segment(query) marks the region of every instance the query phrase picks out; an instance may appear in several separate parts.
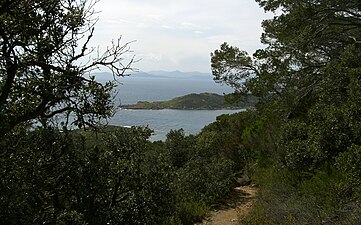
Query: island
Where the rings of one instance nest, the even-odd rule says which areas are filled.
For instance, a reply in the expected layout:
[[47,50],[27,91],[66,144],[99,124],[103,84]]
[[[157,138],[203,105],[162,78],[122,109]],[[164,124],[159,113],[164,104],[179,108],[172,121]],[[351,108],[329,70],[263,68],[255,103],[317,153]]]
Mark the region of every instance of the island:
[[127,109],[150,109],[154,110],[167,109],[173,109],[194,110],[207,110],[230,109],[240,109],[249,107],[253,105],[253,99],[251,102],[247,102],[231,103],[226,101],[224,96],[219,94],[211,93],[201,93],[199,94],[194,93],[183,96],[174,98],[170,100],[166,101],[158,101],[154,102],[140,101],[135,104],[125,105],[121,105],[120,108]]

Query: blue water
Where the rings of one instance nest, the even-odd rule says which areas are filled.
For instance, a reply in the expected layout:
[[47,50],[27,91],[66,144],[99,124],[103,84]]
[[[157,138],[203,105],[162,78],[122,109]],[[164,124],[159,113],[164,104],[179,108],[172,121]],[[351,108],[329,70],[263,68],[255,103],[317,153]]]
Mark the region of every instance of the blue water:
[[[241,110],[118,110],[114,116],[109,120],[109,124],[113,125],[128,126],[147,126],[154,130],[154,134],[149,140],[165,140],[167,133],[171,130],[177,130],[182,128],[186,134],[196,134],[200,132],[203,127],[215,121],[217,116],[224,114],[232,114]],[[123,83],[116,88],[118,93],[115,99],[115,104],[132,104],[141,101],[159,101],[168,100],[180,96],[192,93],[196,93],[209,92],[221,94],[225,93],[229,93],[233,90],[228,87],[217,84],[211,79],[204,79],[160,78],[128,77],[120,81]]]
[[173,98],[181,96],[192,93],[201,93],[205,92],[216,93],[220,94],[232,92],[232,89],[226,86],[223,86],[214,82],[211,77],[208,79],[193,79],[171,78],[159,78],[127,77],[120,80],[121,84],[118,85],[117,90],[117,102],[120,98],[122,104],[133,104],[139,101],[158,101],[169,100]]
[[215,121],[217,116],[224,114],[231,114],[243,110],[175,110],[166,109],[162,110],[119,110],[112,119],[109,120],[109,124],[115,125],[126,126],[147,126],[155,131],[150,140],[165,140],[167,133],[171,130],[177,130],[182,128],[186,134],[195,134],[199,133],[204,126],[211,123]]

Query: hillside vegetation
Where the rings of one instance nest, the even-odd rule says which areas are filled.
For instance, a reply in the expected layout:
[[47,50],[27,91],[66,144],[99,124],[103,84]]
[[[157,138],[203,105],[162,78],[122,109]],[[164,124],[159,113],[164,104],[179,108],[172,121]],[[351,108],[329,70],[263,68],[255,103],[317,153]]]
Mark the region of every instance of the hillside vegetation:
[[167,101],[151,102],[140,101],[136,104],[130,105],[124,105],[120,107],[130,109],[174,109],[201,110],[206,109],[210,110],[221,109],[235,109],[246,108],[255,105],[256,99],[249,97],[247,102],[241,102],[237,103],[231,102],[227,102],[224,96],[213,93],[204,93],[196,94],[191,94],[175,98]]
[[243,224],[361,224],[361,117],[361,31],[361,1],[347,0],[308,0],[304,1],[294,0],[256,0],[266,11],[277,12],[273,18],[266,20],[262,23],[264,30],[261,41],[267,46],[250,55],[246,52],[225,43],[212,54],[212,71],[217,81],[225,83],[233,87],[237,93],[252,94],[260,98],[260,102],[241,134],[240,144],[253,159],[248,171],[254,183],[258,185],[258,198],[250,215],[240,221]]
[[[31,5],[28,1],[18,0],[15,5],[12,1],[3,1],[0,10],[0,126],[0,223],[9,225],[42,224],[102,225],[107,224],[191,225],[202,220],[210,208],[227,196],[235,185],[253,183],[258,188],[256,200],[249,214],[239,218],[238,224],[256,225],[271,224],[361,224],[361,19],[361,1],[349,0],[256,0],[264,10],[278,13],[262,23],[264,30],[261,40],[266,46],[251,55],[225,42],[211,54],[212,72],[216,82],[224,83],[235,89],[229,97],[238,100],[242,96],[255,96],[258,104],[246,111],[218,117],[216,121],[204,127],[199,134],[187,136],[183,130],[171,130],[165,141],[150,142],[149,138],[153,131],[146,127],[103,127],[98,124],[113,114],[111,100],[114,83],[101,84],[85,75],[101,65],[107,66],[121,76],[130,68],[130,63],[123,69],[122,55],[127,47],[113,46],[101,58],[87,66],[76,60],[87,56],[87,45],[93,35],[91,10],[78,2],[65,0],[44,1]],[[188,96],[164,104],[176,104],[187,98],[187,107],[194,107],[193,99],[198,98],[198,105],[207,96],[219,103],[219,97],[204,93],[202,98]],[[86,34],[82,51],[77,55],[78,43]],[[86,130],[71,130],[75,125]],[[64,117],[59,121],[56,116],[60,114]]]

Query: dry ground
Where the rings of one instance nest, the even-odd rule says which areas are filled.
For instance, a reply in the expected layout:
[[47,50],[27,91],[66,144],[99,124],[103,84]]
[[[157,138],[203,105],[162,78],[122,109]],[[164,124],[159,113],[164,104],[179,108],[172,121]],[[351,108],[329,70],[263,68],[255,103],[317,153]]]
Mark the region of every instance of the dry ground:
[[229,198],[220,203],[220,205],[216,207],[211,211],[209,216],[201,223],[195,225],[227,225],[238,224],[238,219],[240,215],[246,215],[250,210],[253,204],[256,194],[256,188],[252,186],[241,186],[243,187],[238,187],[234,189]]

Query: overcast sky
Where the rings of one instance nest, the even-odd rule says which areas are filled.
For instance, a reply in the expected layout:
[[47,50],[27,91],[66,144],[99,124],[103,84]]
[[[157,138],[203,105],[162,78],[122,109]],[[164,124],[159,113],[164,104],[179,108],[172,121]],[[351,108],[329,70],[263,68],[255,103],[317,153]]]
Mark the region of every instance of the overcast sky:
[[137,59],[142,59],[133,66],[142,71],[163,70],[172,71],[176,70],[185,71],[191,71],[210,72],[210,53],[219,47],[221,43],[227,42],[251,53],[258,48],[262,47],[259,40],[261,32],[261,21],[268,17],[254,0],[100,0],[95,9],[99,11],[93,44],[106,47],[111,41],[121,35],[124,42],[136,40],[131,46]]

